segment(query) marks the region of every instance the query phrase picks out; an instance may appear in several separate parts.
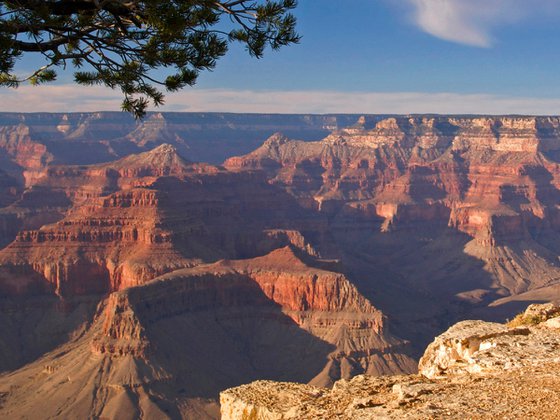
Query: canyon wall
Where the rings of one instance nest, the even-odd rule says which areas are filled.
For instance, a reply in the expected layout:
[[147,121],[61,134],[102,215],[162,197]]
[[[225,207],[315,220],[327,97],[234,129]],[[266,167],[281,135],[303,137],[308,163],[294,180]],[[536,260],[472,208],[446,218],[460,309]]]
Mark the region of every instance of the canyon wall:
[[[480,309],[477,315],[497,319],[511,314],[513,307],[495,305],[488,311],[481,309],[495,300],[555,284],[560,274],[558,259],[558,211],[560,167],[558,161],[560,120],[556,117],[485,117],[399,116],[379,120],[363,117],[352,127],[335,131],[319,142],[303,142],[290,139],[279,133],[272,136],[258,149],[247,155],[228,159],[224,166],[233,171],[264,173],[270,183],[286,190],[302,205],[328,217],[330,230],[337,241],[336,256],[346,261],[355,274],[355,282],[366,295],[388,313],[402,319],[401,325],[406,328],[409,318],[402,313],[402,307],[425,313],[421,318],[435,318],[426,308],[430,298],[419,304],[418,297],[429,295],[436,300],[449,303],[445,312],[458,314],[457,320],[471,310]],[[411,290],[410,303],[398,305],[398,299],[406,299]],[[332,250],[322,249],[324,256]]]
[[[323,386],[364,373],[376,375],[411,372],[427,343],[455,322],[469,317],[503,321],[531,301],[552,300],[559,290],[560,117],[394,116],[285,116],[213,114],[152,114],[140,124],[122,114],[93,114],[1,114],[0,122],[0,318],[7,327],[1,332],[0,409],[12,415],[21,403],[29,414],[39,406],[23,401],[24,391],[37,393],[36,405],[52,397],[54,388],[60,396],[52,406],[69,414],[110,416],[144,412],[157,417],[217,417],[216,395],[222,389],[259,379],[297,381]],[[229,157],[222,165],[194,162],[203,155]],[[280,130],[252,152],[255,136]],[[75,383],[63,378],[74,378],[89,391],[77,396]],[[31,377],[49,381],[49,386],[37,388]]]
[[0,289],[5,295],[14,296],[41,293],[53,293],[62,297],[109,292],[142,283],[169,271],[223,258],[235,258],[261,255],[278,247],[293,243],[312,253],[312,249],[299,231],[299,227],[320,230],[323,223],[308,210],[300,208],[290,195],[267,183],[255,174],[231,173],[211,165],[190,163],[180,158],[173,146],[162,145],[152,151],[122,159],[113,163],[88,166],[53,166],[32,191],[36,191],[34,201],[27,196],[17,204],[27,209],[21,213],[26,220],[31,212],[41,213],[45,207],[53,209],[47,198],[63,196],[65,201],[56,204],[60,211],[60,220],[34,229],[20,228],[11,244],[0,251]]
[[[220,390],[260,378],[309,382],[322,386],[330,385],[339,378],[349,378],[359,373],[381,374],[391,372],[407,373],[414,370],[416,363],[406,354],[407,344],[387,333],[383,315],[361,296],[343,275],[306,265],[291,247],[284,247],[265,256],[252,259],[230,260],[173,271],[144,284],[113,293],[98,306],[91,324],[67,343],[20,369],[0,376],[0,392],[3,397],[0,413],[5,416],[28,416],[39,410],[49,416],[89,416],[134,418],[141,413],[150,418],[198,418],[215,417],[217,413],[215,399]],[[26,398],[32,392],[34,399]]]

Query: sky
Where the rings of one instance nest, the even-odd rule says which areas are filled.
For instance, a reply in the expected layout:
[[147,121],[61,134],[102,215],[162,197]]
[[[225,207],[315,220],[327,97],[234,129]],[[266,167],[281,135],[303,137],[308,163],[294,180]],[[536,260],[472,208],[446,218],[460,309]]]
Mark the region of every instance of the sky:
[[[270,113],[337,113],[550,114],[560,114],[560,0],[300,0],[295,13],[298,19],[298,30],[302,37],[300,44],[269,52],[260,61],[250,57],[241,46],[233,46],[214,71],[202,73],[196,86],[168,96],[163,111],[265,112]],[[73,85],[69,76],[63,76],[56,84],[36,87],[22,86],[16,90],[0,87],[0,111],[95,111],[120,109],[120,93],[104,88],[86,88]]]

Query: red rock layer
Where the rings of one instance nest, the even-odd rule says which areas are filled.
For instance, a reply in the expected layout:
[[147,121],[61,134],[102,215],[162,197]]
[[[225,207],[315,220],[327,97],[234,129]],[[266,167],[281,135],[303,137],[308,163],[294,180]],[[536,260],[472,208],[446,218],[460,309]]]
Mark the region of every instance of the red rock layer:
[[[59,208],[64,200],[56,194],[61,191],[73,206],[60,221],[37,229],[21,230],[11,245],[0,252],[0,289],[9,294],[52,293],[62,296],[113,291],[145,282],[159,275],[181,267],[188,267],[204,261],[214,261],[222,257],[255,256],[290,243],[300,247],[310,254],[315,253],[296,227],[309,220],[310,229],[322,224],[299,208],[291,197],[252,174],[233,174],[209,165],[190,164],[179,157],[173,147],[163,145],[148,153],[128,157],[115,163],[85,167],[54,167],[41,186],[37,185],[18,204],[38,209],[49,206],[47,198],[52,200],[52,208]],[[29,212],[22,215],[29,221]]]
[[[216,172],[216,168],[206,164],[192,164],[179,157],[174,147],[164,144],[151,151],[106,164],[87,166],[74,166],[50,165],[45,168],[38,168],[31,186],[21,192],[21,188],[13,188],[14,179],[10,177],[11,184],[5,186],[8,194],[2,196],[3,179],[0,173],[0,206],[12,204],[0,212],[0,219],[9,220],[17,226],[17,230],[33,230],[62,219],[70,207],[92,199],[130,188],[148,186],[162,176],[174,176],[185,177],[206,172]],[[11,229],[6,230],[3,236],[0,226],[0,244],[4,245],[15,239],[15,232]],[[2,202],[4,196],[11,201]]]
[[327,386],[332,380],[342,377],[348,378],[362,372],[377,374],[391,372],[407,372],[414,369],[414,362],[402,352],[406,350],[406,343],[391,336],[387,331],[383,315],[370,304],[342,274],[311,267],[298,258],[291,247],[285,247],[262,257],[243,260],[225,260],[214,264],[179,270],[160,277],[145,285],[128,289],[112,295],[105,310],[103,330],[95,341],[94,347],[96,351],[122,355],[134,354],[147,348],[146,338],[149,334],[149,325],[155,322],[196,313],[215,313],[217,317],[224,308],[243,308],[245,315],[240,314],[236,317],[253,317],[253,310],[260,318],[280,323],[292,322],[294,326],[302,329],[333,347],[322,368],[315,372],[314,382]]
[[475,238],[478,246],[503,246],[516,241],[534,240],[538,232],[559,229],[558,221],[560,214],[558,208],[560,167],[556,160],[560,149],[560,124],[558,118],[516,117],[396,117],[369,124],[365,118],[352,128],[337,131],[320,142],[292,141],[279,134],[273,136],[261,147],[248,155],[227,160],[225,166],[231,170],[263,170],[272,184],[282,186],[303,204],[333,218],[358,218],[370,220],[383,232],[401,229],[446,226]]
[[148,283],[111,294],[99,307],[91,325],[65,344],[19,370],[0,376],[0,387],[3,397],[0,414],[10,417],[17,408],[19,415],[29,416],[43,406],[44,415],[116,417],[131,416],[203,418],[220,390],[262,377],[327,385],[339,378],[361,373],[409,372],[413,365],[411,359],[402,353],[404,343],[387,334],[381,313],[363,298],[342,274],[314,268],[304,263],[288,246],[261,258],[219,262],[169,273]]
[[[213,400],[220,390],[260,378],[329,384],[335,379],[367,370],[371,374],[388,368],[395,372],[409,371],[411,359],[400,353],[402,342],[371,326],[381,326],[382,315],[361,297],[341,274],[314,269],[306,265],[287,248],[262,258],[238,261],[226,261],[167,274],[148,283],[111,294],[100,306],[92,325],[70,341],[20,369],[0,376],[0,390],[3,396],[0,414],[6,417],[17,415],[31,416],[39,410],[46,416],[86,417],[93,415],[97,417],[212,418]],[[351,342],[361,346],[367,336],[376,346],[348,351],[342,344]],[[302,293],[300,300],[283,288],[293,286],[294,280]],[[323,335],[317,323],[324,323],[339,334]],[[295,312],[305,314],[306,321],[299,324],[293,320]],[[342,300],[328,302],[340,287]],[[252,276],[266,273],[266,279],[256,281]],[[271,292],[272,283],[277,283],[277,293]],[[275,295],[272,301],[267,294]]]

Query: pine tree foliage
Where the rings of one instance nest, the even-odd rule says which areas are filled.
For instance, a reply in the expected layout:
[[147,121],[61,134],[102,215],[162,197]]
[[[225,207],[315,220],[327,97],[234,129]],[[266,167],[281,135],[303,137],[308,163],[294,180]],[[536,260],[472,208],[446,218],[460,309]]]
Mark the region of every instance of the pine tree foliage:
[[[268,47],[275,49],[300,41],[295,28],[296,20],[291,12],[297,5],[297,0],[183,0],[166,1],[152,0],[17,0],[13,1],[0,1],[0,85],[14,87],[25,81],[35,85],[55,81],[59,69],[73,68],[75,82],[82,85],[102,85],[122,90],[123,98],[122,109],[142,118],[150,102],[157,106],[164,103],[164,91],[173,92],[194,84],[200,72],[213,69],[218,59],[226,54],[231,42],[241,42],[252,57],[260,58]],[[19,58],[32,53],[42,55],[47,63],[26,76],[18,77],[15,68]]]

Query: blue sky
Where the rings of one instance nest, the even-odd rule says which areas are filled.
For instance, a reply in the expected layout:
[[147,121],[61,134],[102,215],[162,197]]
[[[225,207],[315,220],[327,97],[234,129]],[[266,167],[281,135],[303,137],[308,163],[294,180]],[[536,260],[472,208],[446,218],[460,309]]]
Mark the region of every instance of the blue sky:
[[[466,14],[454,19],[443,12],[422,28],[418,22],[416,3],[434,4],[434,10],[443,9],[445,4],[471,4],[473,9],[493,0],[458,0],[454,1],[436,0],[413,1],[401,0],[301,0],[297,14],[299,18],[299,29],[303,37],[301,44],[268,55],[260,61],[248,60],[239,48],[223,60],[215,72],[201,77],[200,86],[209,87],[293,90],[297,89],[388,92],[403,91],[555,95],[560,94],[559,74],[560,68],[560,21],[547,16],[543,6],[543,13],[532,13],[531,8],[543,4],[560,2],[523,0],[532,7],[518,8],[523,15],[516,21],[508,23],[504,16],[495,16],[487,23],[480,23],[464,9],[457,12]],[[438,17],[441,21],[454,20],[456,24],[436,37],[426,31],[438,25]],[[474,28],[468,33],[460,34],[461,18]],[[505,15],[516,0],[494,2],[503,5]],[[446,33],[458,40],[454,42],[443,39]]]
[[[201,75],[197,87],[169,96],[164,110],[268,112],[315,112],[411,113],[415,112],[560,114],[560,0],[301,0],[297,10],[298,29],[303,37],[300,44],[266,54],[262,60],[251,59],[240,46],[232,47],[229,54],[220,61],[215,71]],[[15,91],[0,90],[0,110],[95,110],[118,109],[119,94],[103,89],[86,89],[69,84],[64,79],[54,87],[23,87]]]

